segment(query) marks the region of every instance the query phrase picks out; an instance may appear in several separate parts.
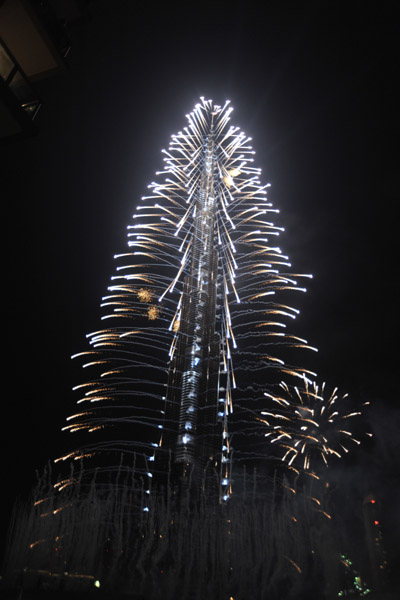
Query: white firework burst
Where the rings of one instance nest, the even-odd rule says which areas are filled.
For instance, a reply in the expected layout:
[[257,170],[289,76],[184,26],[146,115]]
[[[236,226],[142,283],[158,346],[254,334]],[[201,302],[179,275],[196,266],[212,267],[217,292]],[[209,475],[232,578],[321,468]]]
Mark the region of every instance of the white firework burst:
[[310,384],[306,379],[302,388],[289,386],[282,381],[280,385],[280,393],[276,394],[264,393],[272,402],[271,410],[262,412],[263,417],[262,421],[268,430],[265,436],[269,438],[270,442],[279,445],[283,450],[282,460],[289,465],[310,471],[320,463],[328,467],[328,458],[332,456],[341,458],[344,453],[348,453],[351,444],[361,444],[350,430],[352,418],[362,415],[360,411],[351,411],[348,407],[348,394],[340,394],[337,387],[327,394],[324,382],[320,387],[314,382]]

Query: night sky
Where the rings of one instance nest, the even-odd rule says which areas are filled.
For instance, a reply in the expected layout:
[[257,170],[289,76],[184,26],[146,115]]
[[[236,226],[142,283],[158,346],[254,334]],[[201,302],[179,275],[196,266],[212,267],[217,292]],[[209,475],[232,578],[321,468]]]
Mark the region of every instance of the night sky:
[[360,400],[373,402],[369,422],[379,437],[368,451],[375,468],[371,477],[399,497],[399,416],[397,382],[399,285],[397,276],[399,133],[399,21],[395,19],[395,2],[266,2],[258,10],[249,2],[231,2],[222,8],[210,3],[165,4],[162,10],[146,3],[100,0],[89,4],[87,18],[68,29],[71,45],[67,71],[34,84],[44,103],[37,117],[38,135],[2,148],[2,180],[10,186],[3,196],[6,282],[3,316],[7,330],[7,365],[3,387],[2,435],[7,442],[3,460],[8,498],[28,491],[36,470],[68,448],[68,436],[59,431],[75,406],[70,388],[76,383],[71,354],[85,349],[85,334],[99,327],[99,305],[113,271],[113,255],[126,247],[126,228],[138,202],[161,165],[160,149],[168,145],[169,137],[185,125],[185,116],[202,95],[223,104],[228,97],[234,106],[232,121],[252,137],[257,163],[270,186],[269,198],[280,211],[278,224],[287,228],[280,241],[282,250],[290,256],[295,272],[314,273],[306,295],[300,299],[301,311],[295,332],[320,349],[315,365],[319,378]]

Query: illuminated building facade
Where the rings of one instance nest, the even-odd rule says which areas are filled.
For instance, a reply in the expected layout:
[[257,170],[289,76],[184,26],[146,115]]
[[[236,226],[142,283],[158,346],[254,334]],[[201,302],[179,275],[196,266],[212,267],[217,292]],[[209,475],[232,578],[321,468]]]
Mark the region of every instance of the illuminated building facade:
[[[315,374],[275,356],[282,347],[315,350],[303,339],[289,333],[286,323],[293,323],[299,311],[286,303],[288,294],[307,291],[298,285],[298,278],[312,276],[291,273],[291,264],[276,242],[283,228],[271,222],[271,213],[279,213],[266,198],[268,184],[263,185],[260,180],[261,169],[253,166],[254,154],[249,138],[240,129],[229,124],[232,109],[228,100],[222,107],[202,98],[187,117],[189,125],[173,137],[164,153],[164,165],[139,203],[128,230],[128,250],[114,256],[118,263],[106,296],[102,300],[105,326],[87,335],[91,349],[74,355],[83,359],[87,380],[73,388],[80,394],[77,413],[70,416],[64,430],[92,434],[84,445],[57,460],[85,460],[101,454],[110,466],[124,456],[134,455],[150,482],[165,484],[172,477],[178,481],[187,476],[199,486],[204,479],[218,481],[218,497],[225,501],[231,493],[231,442],[233,412],[238,425],[234,435],[250,441],[242,456],[235,445],[236,460],[265,457],[264,426],[248,406],[256,377],[269,373],[269,382],[284,376],[299,379]],[[241,361],[235,368],[251,377],[241,378],[241,389],[237,388],[233,360],[239,344]]]

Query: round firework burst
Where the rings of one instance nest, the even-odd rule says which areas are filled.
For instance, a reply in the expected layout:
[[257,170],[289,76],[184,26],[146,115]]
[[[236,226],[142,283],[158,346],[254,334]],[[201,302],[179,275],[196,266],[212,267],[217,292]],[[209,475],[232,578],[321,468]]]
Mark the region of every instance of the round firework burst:
[[259,419],[269,428],[265,436],[270,438],[271,443],[276,443],[285,451],[282,460],[290,466],[296,466],[310,472],[312,463],[321,458],[324,464],[328,467],[328,456],[333,455],[341,458],[343,452],[348,453],[349,443],[360,444],[349,429],[348,420],[353,417],[361,415],[361,412],[349,412],[345,402],[349,394],[340,395],[337,387],[328,395],[325,389],[325,382],[320,386],[305,379],[302,390],[295,386],[288,386],[285,382],[280,383],[281,393],[275,395],[268,393],[263,394],[274,402],[274,409],[260,413],[267,419]]

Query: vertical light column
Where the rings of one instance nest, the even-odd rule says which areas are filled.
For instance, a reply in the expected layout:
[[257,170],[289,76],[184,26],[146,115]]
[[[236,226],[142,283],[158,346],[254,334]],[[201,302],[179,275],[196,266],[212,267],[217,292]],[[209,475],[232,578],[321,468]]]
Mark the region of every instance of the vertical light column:
[[214,230],[216,206],[214,194],[214,140],[212,130],[206,139],[204,150],[204,155],[199,193],[195,206],[194,231],[190,272],[186,292],[190,296],[186,300],[186,313],[181,317],[188,322],[189,331],[184,348],[184,365],[179,415],[179,425],[175,461],[189,464],[195,462],[199,452],[198,428],[201,390],[205,393],[202,380],[206,375],[210,351],[210,342],[207,335],[207,319],[212,318],[211,329],[215,330],[215,312],[216,292],[216,273],[212,270],[214,239],[215,234]]

